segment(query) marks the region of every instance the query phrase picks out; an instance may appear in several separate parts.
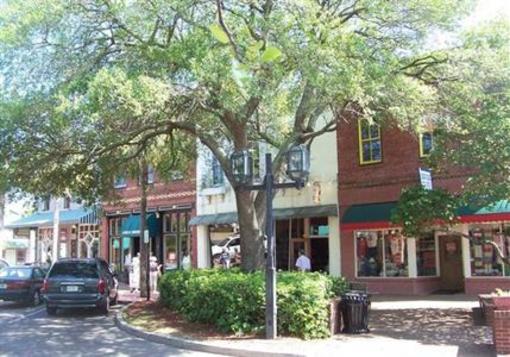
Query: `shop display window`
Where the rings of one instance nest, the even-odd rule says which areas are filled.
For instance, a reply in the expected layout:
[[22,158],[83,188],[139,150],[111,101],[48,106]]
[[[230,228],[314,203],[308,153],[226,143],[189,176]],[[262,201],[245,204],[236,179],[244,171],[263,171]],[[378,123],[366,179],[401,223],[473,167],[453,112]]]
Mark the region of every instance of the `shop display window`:
[[383,265],[384,265],[382,231],[369,231],[365,232],[356,232],[357,254],[358,276],[362,277],[365,276],[384,276],[384,272]]
[[399,232],[393,231],[362,231],[356,233],[356,244],[358,276],[363,277],[371,276],[386,277],[408,276],[408,261],[406,244],[406,240]]
[[500,227],[482,228],[474,228],[470,233],[474,239],[470,241],[471,255],[471,270],[472,276],[510,276],[510,267],[504,264],[497,251],[496,247],[492,244],[486,242],[492,240],[506,258],[510,255],[510,232],[508,229],[504,230]]
[[437,276],[436,252],[436,248],[435,239],[433,232],[431,232],[421,237],[416,239],[416,250],[417,268],[417,272],[418,276]]

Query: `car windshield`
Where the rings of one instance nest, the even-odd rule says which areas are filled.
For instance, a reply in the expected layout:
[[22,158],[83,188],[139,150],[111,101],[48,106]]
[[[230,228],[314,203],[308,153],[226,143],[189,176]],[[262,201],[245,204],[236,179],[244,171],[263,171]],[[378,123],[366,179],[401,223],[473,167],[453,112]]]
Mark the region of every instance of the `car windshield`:
[[57,262],[52,268],[50,272],[49,277],[54,278],[98,278],[97,265],[93,262]]
[[31,275],[31,268],[6,268],[0,271],[0,278],[8,278],[25,279],[29,279]]
[[224,246],[232,239],[230,238],[225,238],[225,239],[221,241],[216,245],[219,246]]

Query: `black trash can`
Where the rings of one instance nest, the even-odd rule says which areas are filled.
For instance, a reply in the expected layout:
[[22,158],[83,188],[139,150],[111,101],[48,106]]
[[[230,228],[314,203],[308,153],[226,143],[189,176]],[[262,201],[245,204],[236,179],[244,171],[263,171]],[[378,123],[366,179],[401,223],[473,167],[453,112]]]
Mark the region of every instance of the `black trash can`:
[[349,292],[342,295],[341,306],[343,325],[342,333],[355,333],[370,332],[368,326],[368,321],[370,304],[370,300],[368,294],[360,292]]

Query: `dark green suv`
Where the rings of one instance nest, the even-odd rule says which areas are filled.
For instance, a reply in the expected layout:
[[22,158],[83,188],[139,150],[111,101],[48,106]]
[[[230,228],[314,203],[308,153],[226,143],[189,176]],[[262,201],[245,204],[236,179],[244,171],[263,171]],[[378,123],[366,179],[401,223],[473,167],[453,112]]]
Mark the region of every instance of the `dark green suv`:
[[102,313],[107,314],[110,305],[117,303],[118,285],[117,279],[110,269],[109,265],[103,259],[97,258],[92,259],[66,259],[55,262],[52,266],[44,282],[42,291],[44,299],[46,303],[46,310],[49,315],[55,315],[59,308],[98,308]]

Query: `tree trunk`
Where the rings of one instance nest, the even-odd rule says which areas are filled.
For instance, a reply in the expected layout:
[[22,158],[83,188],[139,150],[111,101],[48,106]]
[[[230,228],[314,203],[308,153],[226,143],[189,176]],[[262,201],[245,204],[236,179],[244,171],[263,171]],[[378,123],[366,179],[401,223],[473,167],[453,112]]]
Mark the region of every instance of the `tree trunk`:
[[238,217],[241,239],[241,267],[243,271],[250,272],[264,268],[264,249],[263,230],[260,228],[264,226],[259,220],[257,216],[257,212],[254,201],[254,193],[237,188],[235,192],[236,198]]
[[141,160],[140,168],[141,174],[141,190],[140,213],[140,296],[150,299],[150,287],[148,275],[149,275],[149,271],[148,267],[150,255],[150,243],[145,242],[146,219],[147,201],[147,166],[145,160]]

